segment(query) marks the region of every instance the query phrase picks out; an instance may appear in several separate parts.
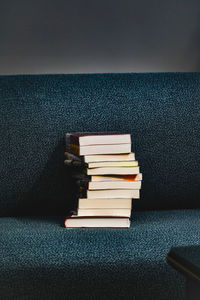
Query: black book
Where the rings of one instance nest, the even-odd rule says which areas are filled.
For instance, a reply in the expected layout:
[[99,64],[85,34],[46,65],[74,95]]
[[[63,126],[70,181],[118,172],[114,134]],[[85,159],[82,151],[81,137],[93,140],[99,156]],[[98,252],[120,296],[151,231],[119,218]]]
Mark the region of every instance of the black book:
[[171,249],[167,255],[167,260],[169,264],[170,264],[176,269],[183,274],[191,277],[195,279],[200,280],[200,246],[196,245],[198,246],[185,246],[175,247],[171,248]]

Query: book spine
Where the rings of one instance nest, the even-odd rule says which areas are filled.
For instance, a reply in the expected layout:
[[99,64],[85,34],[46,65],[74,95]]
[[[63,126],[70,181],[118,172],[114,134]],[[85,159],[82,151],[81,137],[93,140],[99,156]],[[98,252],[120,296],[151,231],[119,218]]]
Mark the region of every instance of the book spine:
[[79,136],[74,134],[70,134],[70,144],[76,145],[79,146],[80,145],[79,140]]
[[70,134],[68,133],[66,133],[64,137],[65,151],[68,152],[69,152],[70,148]]
[[87,198],[87,189],[84,187],[79,186],[78,188],[77,186],[77,192],[76,197],[79,198]]
[[77,161],[84,162],[84,157],[77,156],[69,152],[65,152],[64,155],[66,159],[71,160]]
[[73,138],[72,135],[73,134],[67,133],[65,135],[65,151],[67,152],[71,152],[71,153],[79,156],[79,141],[78,143],[79,139],[78,136],[73,135]]
[[70,142],[69,148],[69,152],[77,156],[80,156],[80,149],[79,145],[71,144]]
[[68,133],[66,133],[65,136],[65,143],[66,141],[68,145],[73,144],[78,146],[79,144],[79,136],[81,133],[74,134]]
[[64,165],[70,167],[77,167],[82,168],[87,167],[87,163],[86,165],[84,162],[76,160],[70,160],[66,159],[64,162]]
[[91,176],[78,171],[73,171],[71,175],[73,179],[78,180],[91,181]]
[[87,180],[77,180],[76,183],[77,186],[84,189],[88,189],[89,188],[89,184],[90,180],[89,179]]
[[74,198],[73,204],[71,208],[71,214],[76,214],[78,208],[79,202],[79,196],[77,193]]

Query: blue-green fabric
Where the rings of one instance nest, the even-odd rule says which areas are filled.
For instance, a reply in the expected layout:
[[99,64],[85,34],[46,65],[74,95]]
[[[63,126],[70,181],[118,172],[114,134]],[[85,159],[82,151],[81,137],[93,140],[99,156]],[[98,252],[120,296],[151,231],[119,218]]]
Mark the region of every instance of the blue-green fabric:
[[65,229],[63,225],[64,217],[14,217],[0,218],[0,242],[1,248],[0,271],[0,299],[75,299],[79,300],[98,299],[108,300],[113,299],[162,300],[182,300],[184,295],[184,277],[166,263],[166,255],[172,246],[193,245],[200,245],[200,210],[173,210],[169,211],[156,211],[134,212],[130,229]]
[[148,74],[105,74],[71,75],[38,75],[0,76],[0,216],[25,215],[62,215],[72,208],[73,200],[73,188],[69,174],[64,174],[63,157],[64,147],[63,142],[64,132],[85,131],[112,131],[127,132],[132,133],[133,149],[140,164],[144,179],[142,187],[141,199],[135,202],[134,206],[136,210],[183,208],[195,208],[200,207],[200,191],[199,187],[200,177],[200,161],[199,157],[200,141],[200,73],[150,73]]

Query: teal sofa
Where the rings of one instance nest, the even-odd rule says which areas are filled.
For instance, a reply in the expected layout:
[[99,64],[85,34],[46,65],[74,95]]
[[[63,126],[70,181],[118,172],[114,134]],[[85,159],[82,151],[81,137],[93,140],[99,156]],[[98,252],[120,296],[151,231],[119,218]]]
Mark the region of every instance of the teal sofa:
[[[172,246],[193,245],[200,245],[200,161],[199,157],[200,141],[200,73],[150,73],[146,74],[96,74],[74,75],[30,75],[0,76],[0,269],[0,299],[163,299],[184,299],[184,278],[178,275],[166,262],[166,255]],[[132,134],[133,149],[140,164],[143,180],[140,200],[133,201],[132,221],[130,229],[64,229],[64,220],[74,205],[74,185],[68,172],[64,167],[64,133],[76,131],[109,131],[128,132]]]

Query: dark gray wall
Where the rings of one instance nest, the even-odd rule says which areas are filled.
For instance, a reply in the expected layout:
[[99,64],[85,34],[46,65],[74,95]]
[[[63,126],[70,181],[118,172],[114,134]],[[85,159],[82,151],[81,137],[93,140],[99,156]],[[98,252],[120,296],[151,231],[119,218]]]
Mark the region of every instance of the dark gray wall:
[[175,71],[200,71],[200,0],[120,0],[59,0],[55,1],[33,0],[0,0],[0,74],[33,73],[59,73],[134,72]]

